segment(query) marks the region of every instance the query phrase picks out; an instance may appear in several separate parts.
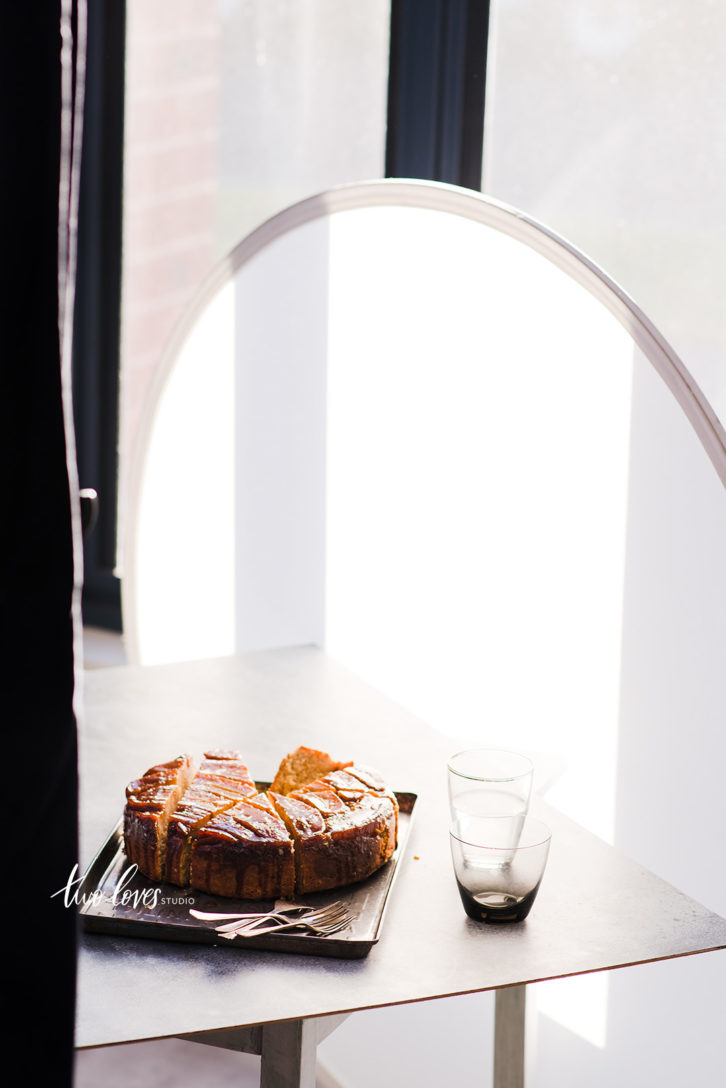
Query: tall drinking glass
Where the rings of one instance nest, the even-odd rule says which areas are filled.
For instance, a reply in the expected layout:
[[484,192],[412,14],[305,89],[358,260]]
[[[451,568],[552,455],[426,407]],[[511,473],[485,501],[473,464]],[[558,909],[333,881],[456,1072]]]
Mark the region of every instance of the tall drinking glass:
[[[517,845],[525,817],[528,811],[534,770],[532,762],[524,755],[506,750],[485,748],[462,751],[451,757],[447,765],[448,785],[452,832],[457,838],[469,842],[483,841],[491,846],[512,847]],[[493,832],[497,841],[491,841]]]

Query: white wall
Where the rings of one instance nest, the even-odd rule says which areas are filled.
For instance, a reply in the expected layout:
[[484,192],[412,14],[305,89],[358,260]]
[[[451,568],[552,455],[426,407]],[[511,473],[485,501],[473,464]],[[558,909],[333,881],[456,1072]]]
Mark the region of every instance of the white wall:
[[[203,584],[221,586],[220,608],[236,628],[228,650],[323,640],[333,655],[451,737],[563,753],[568,767],[549,795],[565,811],[713,909],[726,914],[726,879],[719,857],[726,810],[720,779],[726,748],[720,724],[724,706],[726,499],[717,475],[672,396],[612,316],[541,257],[464,218],[385,210],[302,227],[293,234],[294,263],[277,265],[285,246],[266,250],[238,275],[233,320],[233,394],[223,381],[218,413],[209,402],[208,358],[202,353],[185,400],[194,420],[200,397],[208,416],[237,430],[214,435],[214,446],[194,431],[197,474],[207,482],[206,507],[234,521],[234,543]],[[538,1085],[681,1085],[697,1078],[713,1084],[723,1072],[718,1033],[725,1016],[721,956],[710,956],[540,986]],[[354,1016],[320,1047],[323,1060],[347,1088],[397,1086],[403,1076],[420,1084],[489,1083],[491,998],[482,996]],[[158,545],[204,528],[189,501],[171,510],[166,487],[146,508],[164,512],[149,529]],[[192,621],[193,655],[203,652],[204,626]],[[215,470],[214,447],[227,450],[224,473]],[[152,578],[138,607],[153,608]]]
[[[621,330],[532,264],[506,275],[507,244],[493,244],[495,282],[467,276],[464,296],[455,275],[431,291],[419,253],[409,310],[400,290],[393,295],[402,330],[388,353],[364,330],[331,346],[330,398],[347,378],[329,440],[329,489],[327,642],[332,653],[452,737],[565,752],[569,769],[549,795],[565,811],[716,911],[726,913],[726,876],[719,862],[726,796],[719,781],[726,751],[721,721],[725,705],[726,499],[720,481],[674,398],[643,357],[624,343]],[[540,985],[538,1085],[684,1085],[698,1076],[713,1084],[726,1070],[719,1037],[726,1012],[720,956],[705,956],[655,967]],[[373,1083],[374,1062],[360,1055],[367,1032],[388,1059],[374,1079],[383,1088],[411,1076],[420,1084],[487,1084],[486,1034],[492,1002],[481,996],[441,1003],[437,1009],[380,1010],[349,1021],[321,1049],[326,1062],[349,1088]],[[355,326],[353,294],[332,327]],[[380,269],[382,298],[394,293],[395,270]],[[427,326],[437,302],[450,319]],[[465,389],[453,409],[446,385]],[[421,308],[415,337],[416,295]],[[481,1061],[471,1067],[472,1046]]]

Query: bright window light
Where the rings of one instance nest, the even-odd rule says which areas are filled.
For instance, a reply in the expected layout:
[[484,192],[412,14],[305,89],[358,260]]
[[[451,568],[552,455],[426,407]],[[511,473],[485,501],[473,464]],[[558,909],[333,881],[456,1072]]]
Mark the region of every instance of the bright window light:
[[[446,734],[483,744],[498,744],[564,754],[568,769],[549,795],[559,806],[605,838],[612,834],[633,346],[629,335],[589,294],[535,253],[483,226],[442,214],[423,229],[422,210],[378,211],[335,218],[331,238],[327,467],[327,588],[326,645],[331,653]],[[345,263],[345,252],[370,252],[371,263]]]

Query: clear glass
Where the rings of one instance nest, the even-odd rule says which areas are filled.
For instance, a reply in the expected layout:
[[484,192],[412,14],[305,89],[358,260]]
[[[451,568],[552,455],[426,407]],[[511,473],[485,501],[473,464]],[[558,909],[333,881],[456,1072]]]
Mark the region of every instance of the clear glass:
[[722,74],[726,56],[726,4],[699,0],[492,0],[485,120],[484,191],[533,215],[577,245],[623,285],[677,350],[722,419],[726,421],[726,310],[723,304],[723,284],[726,279],[726,142],[723,137],[726,87]]
[[517,842],[529,807],[534,769],[531,760],[519,753],[498,749],[474,749],[457,753],[448,761],[447,772],[450,811],[453,832],[461,838],[476,842],[483,840],[491,845],[508,846]]
[[516,843],[504,846],[500,843],[496,817],[482,821],[476,832],[470,834],[467,841],[451,829],[450,842],[455,877],[464,908],[469,918],[489,923],[516,922],[524,920],[530,912],[538,892],[548,859],[551,837],[550,829],[538,819],[528,816],[524,820]]

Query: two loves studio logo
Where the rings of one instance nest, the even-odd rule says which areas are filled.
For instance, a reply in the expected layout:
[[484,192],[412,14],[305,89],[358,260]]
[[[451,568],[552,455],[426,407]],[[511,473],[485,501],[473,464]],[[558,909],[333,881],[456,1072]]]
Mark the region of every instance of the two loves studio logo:
[[85,887],[83,878],[78,875],[78,864],[73,869],[66,884],[49,897],[63,896],[64,906],[82,909],[109,906],[113,909],[120,908],[128,908],[136,911],[143,910],[155,910],[162,906],[172,905],[194,906],[195,897],[184,894],[181,889],[177,895],[166,895],[162,887],[151,887],[138,884],[134,886],[134,879],[138,871],[138,866],[134,863],[122,871],[110,892],[104,892],[101,888],[89,889]]

